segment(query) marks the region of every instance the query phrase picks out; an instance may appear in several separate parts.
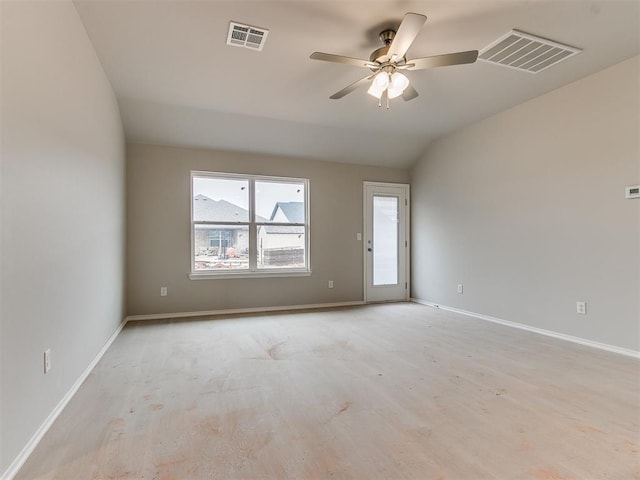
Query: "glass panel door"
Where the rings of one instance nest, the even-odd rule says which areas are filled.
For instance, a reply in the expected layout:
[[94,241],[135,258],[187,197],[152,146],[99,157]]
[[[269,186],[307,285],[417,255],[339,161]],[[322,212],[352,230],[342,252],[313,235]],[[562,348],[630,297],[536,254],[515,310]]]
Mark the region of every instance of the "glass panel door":
[[375,247],[373,251],[373,285],[398,285],[398,211],[399,201],[398,197],[373,195],[373,244]]
[[364,292],[365,301],[370,302],[397,301],[408,300],[409,291],[408,286],[408,258],[409,254],[408,241],[408,207],[409,186],[404,184],[392,184],[369,182],[364,182],[364,275],[365,279]]

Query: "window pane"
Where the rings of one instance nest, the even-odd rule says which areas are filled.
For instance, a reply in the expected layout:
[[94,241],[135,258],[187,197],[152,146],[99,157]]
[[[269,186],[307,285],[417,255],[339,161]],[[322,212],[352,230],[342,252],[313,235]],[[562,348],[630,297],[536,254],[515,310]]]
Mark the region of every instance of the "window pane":
[[306,217],[308,180],[228,174],[211,172],[192,172],[192,223],[194,241],[192,263],[193,272],[223,274],[262,272],[269,276],[268,270],[299,270],[308,270],[308,252],[306,248],[308,221]]
[[194,271],[206,270],[223,271],[245,269],[249,269],[249,231],[247,225],[195,225],[194,238]]
[[374,196],[373,201],[373,285],[398,285],[398,198],[394,197]]
[[257,265],[258,269],[290,268],[305,268],[305,226],[291,226],[259,225],[257,228]]
[[295,183],[268,181],[255,181],[255,200],[256,222],[300,223],[305,224],[305,208],[304,204],[305,198],[304,183]]
[[248,210],[249,200],[249,182],[245,179],[235,179],[200,177],[193,177],[193,221],[229,222],[249,222],[249,214]]

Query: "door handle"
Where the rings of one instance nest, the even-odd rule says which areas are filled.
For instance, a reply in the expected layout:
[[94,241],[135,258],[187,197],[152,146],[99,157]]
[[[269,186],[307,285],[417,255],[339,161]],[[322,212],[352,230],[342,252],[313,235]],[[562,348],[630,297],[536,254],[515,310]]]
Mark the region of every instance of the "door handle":
[[368,252],[372,252],[372,248],[368,248],[368,250],[367,248]]

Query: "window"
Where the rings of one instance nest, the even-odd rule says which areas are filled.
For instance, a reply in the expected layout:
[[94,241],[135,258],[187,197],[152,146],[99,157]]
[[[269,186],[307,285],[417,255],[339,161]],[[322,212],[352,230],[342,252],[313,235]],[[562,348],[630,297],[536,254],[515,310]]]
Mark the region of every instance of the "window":
[[309,274],[309,250],[308,179],[301,179],[202,172],[191,172],[191,215],[192,239],[191,278],[215,278],[233,276],[264,276]]

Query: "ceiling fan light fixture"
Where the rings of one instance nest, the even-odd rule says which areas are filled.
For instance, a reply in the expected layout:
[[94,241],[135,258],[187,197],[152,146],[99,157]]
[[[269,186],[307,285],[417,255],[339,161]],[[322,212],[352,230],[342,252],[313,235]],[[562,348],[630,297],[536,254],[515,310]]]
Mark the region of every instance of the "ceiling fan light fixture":
[[378,87],[375,83],[375,79],[367,91],[368,94],[378,99],[382,97],[383,92],[385,91],[386,87],[382,88]]
[[392,85],[390,85],[387,90],[388,98],[391,99],[401,96],[403,92],[403,89],[397,88],[396,88]]
[[400,95],[409,85],[409,79],[403,74],[399,72],[394,72],[391,76],[391,84],[389,87],[389,89],[393,88],[395,91],[396,89],[400,90]]
[[380,71],[375,75],[367,92],[369,94],[373,96],[379,100],[382,96],[383,92],[387,89],[390,84],[390,75],[385,71]]
[[342,89],[329,97],[331,99],[339,99],[370,82],[367,93],[380,100],[384,97],[389,109],[389,99],[402,96],[403,100],[408,101],[418,97],[416,89],[410,86],[408,78],[396,70],[420,70],[437,67],[474,63],[478,57],[478,51],[474,50],[420,58],[416,58],[407,60],[406,53],[419,33],[427,18],[425,15],[409,12],[403,18],[397,30],[387,29],[380,33],[380,38],[385,45],[372,52],[368,60],[364,60],[340,55],[315,52],[311,54],[310,59],[320,60],[367,68],[373,72]]
[[390,82],[390,77],[388,73],[384,71],[380,71],[382,72],[377,73],[372,82],[372,86],[374,86],[377,88],[381,89],[382,91],[388,87]]

